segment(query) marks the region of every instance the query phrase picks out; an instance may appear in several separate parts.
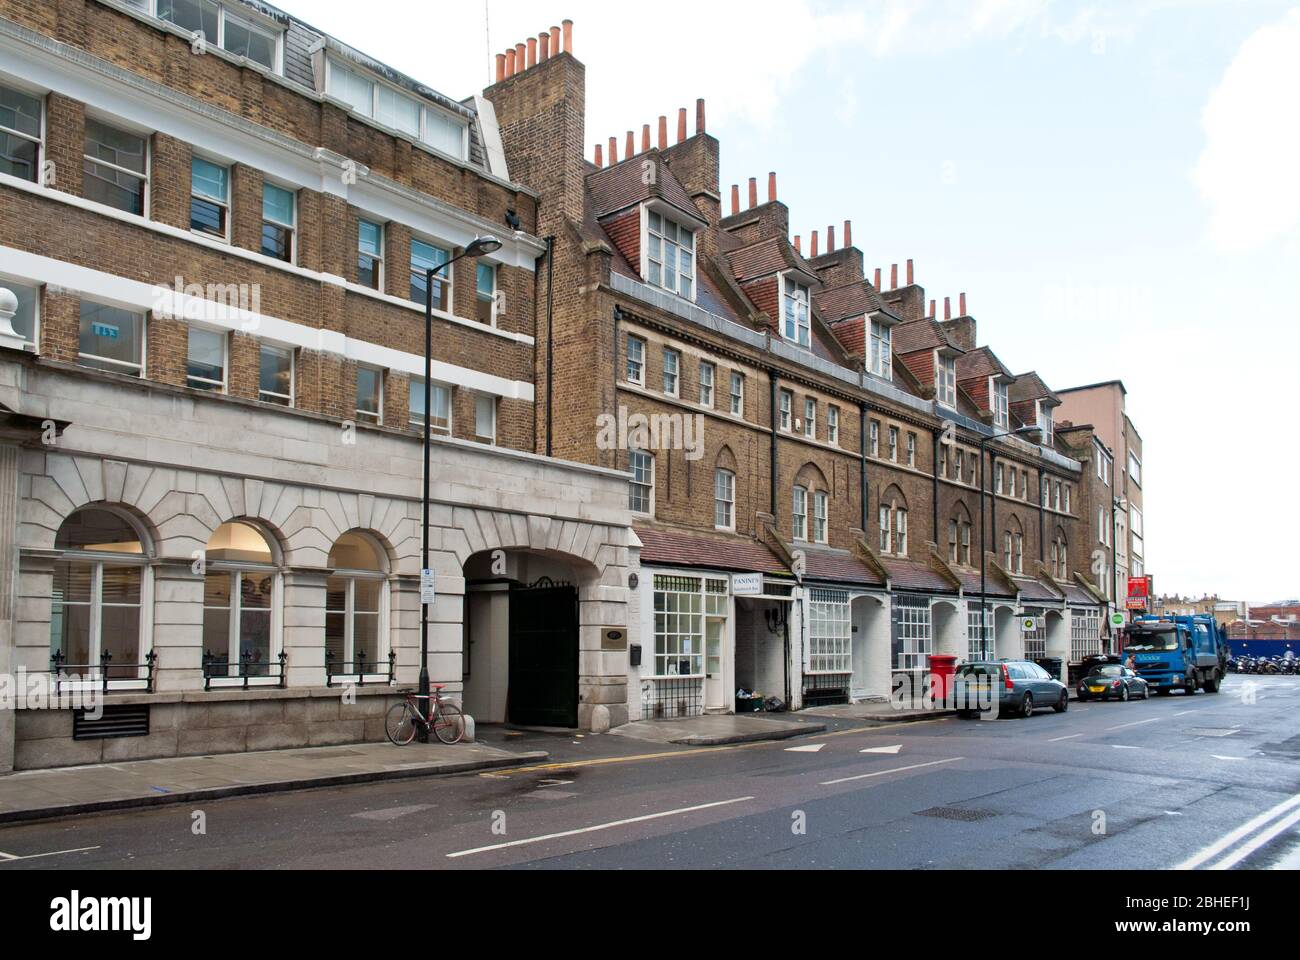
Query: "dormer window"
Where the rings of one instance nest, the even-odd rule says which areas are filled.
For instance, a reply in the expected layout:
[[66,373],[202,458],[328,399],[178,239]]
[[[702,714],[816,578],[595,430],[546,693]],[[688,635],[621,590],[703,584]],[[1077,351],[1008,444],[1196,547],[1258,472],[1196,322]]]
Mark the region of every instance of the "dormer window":
[[329,59],[327,63],[326,91],[328,95],[346,103],[358,114],[401,134],[460,160],[466,159],[468,152],[468,126],[466,122],[405,92],[399,88],[379,81],[358,70]]
[[281,53],[282,31],[213,0],[127,0],[128,5],[172,24],[193,35],[201,33],[206,43],[214,45],[236,56],[242,56],[274,73],[281,73]]
[[990,393],[993,416],[994,426],[1000,430],[1009,430],[1009,390],[1007,382],[991,377]]
[[871,320],[871,342],[870,371],[873,375],[892,381],[892,328],[888,325]]
[[657,212],[651,210],[648,215],[647,280],[651,285],[659,287],[689,300],[695,300],[695,237],[694,232]]
[[956,358],[937,353],[935,361],[936,379],[936,399],[941,405],[951,408],[956,408]]
[[1042,435],[1042,446],[1053,446],[1053,412],[1051,407],[1039,399],[1036,403],[1037,413],[1037,426]]
[[787,277],[783,277],[783,334],[786,339],[806,348],[810,347],[810,314],[809,310],[810,292],[808,287]]

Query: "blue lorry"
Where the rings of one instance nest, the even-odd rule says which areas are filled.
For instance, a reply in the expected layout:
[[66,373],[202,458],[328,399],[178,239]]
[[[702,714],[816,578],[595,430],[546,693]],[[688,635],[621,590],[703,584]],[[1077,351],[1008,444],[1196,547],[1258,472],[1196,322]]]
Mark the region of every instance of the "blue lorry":
[[1143,616],[1134,620],[1126,630],[1125,654],[1133,656],[1137,671],[1153,690],[1165,696],[1175,690],[1182,690],[1191,695],[1202,689],[1209,693],[1217,693],[1226,674],[1229,649],[1227,637],[1212,616]]

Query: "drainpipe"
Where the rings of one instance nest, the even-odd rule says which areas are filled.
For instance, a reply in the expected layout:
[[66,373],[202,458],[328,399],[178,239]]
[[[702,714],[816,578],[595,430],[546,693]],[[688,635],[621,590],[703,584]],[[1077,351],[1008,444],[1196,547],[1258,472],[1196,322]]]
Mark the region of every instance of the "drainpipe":
[[[546,455],[549,459],[553,454],[553,337],[553,268],[555,236],[545,237],[547,266],[547,298],[546,311],[547,333],[546,383]],[[617,339],[615,352],[617,357]]]
[[778,381],[775,371],[769,368],[768,372],[770,387],[770,435],[771,439],[770,452],[770,512],[775,523],[779,524],[777,511],[778,497],[777,487],[778,479]]
[[867,449],[867,437],[868,407],[864,404],[859,404],[860,422],[860,464],[861,528],[864,538],[868,539],[869,501],[869,485],[867,469],[868,460]]
[[[613,412],[617,420],[618,414],[617,404],[619,384],[619,371],[620,343],[619,335],[620,325],[624,317],[621,307],[615,306],[614,312],[613,343],[614,341],[612,380],[613,398],[615,408]],[[618,469],[619,446],[616,442],[614,452],[614,469]]]
[[932,532],[937,542],[939,527],[939,496],[940,492],[939,475],[939,452],[941,432],[935,429],[932,433],[933,440],[932,459],[933,488],[932,499],[933,512],[932,523]]

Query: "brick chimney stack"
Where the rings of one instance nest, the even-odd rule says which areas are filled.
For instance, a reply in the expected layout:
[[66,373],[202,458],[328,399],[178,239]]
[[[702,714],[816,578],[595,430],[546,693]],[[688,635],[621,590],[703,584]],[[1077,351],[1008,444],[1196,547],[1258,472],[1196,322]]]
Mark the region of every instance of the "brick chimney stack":
[[951,297],[944,297],[944,320],[949,322],[952,318],[951,307]]
[[777,176],[775,172],[770,172],[768,180],[768,203],[776,202],[778,198],[777,189]]
[[914,285],[914,268],[912,259],[908,259],[906,266],[907,274],[906,272],[907,283],[908,287]]
[[873,285],[877,291],[881,290],[882,276],[882,269],[878,267],[874,272],[874,283]]
[[845,248],[852,248],[852,234],[851,221],[847,219],[844,223],[843,236],[843,243]]
[[626,134],[626,141],[625,158],[630,159],[636,155],[635,142],[635,135],[632,130],[628,130]]
[[603,168],[604,165],[603,160],[603,147],[599,142],[595,146],[595,150],[594,163],[597,168]]
[[702,135],[706,133],[706,104],[705,99],[701,98],[696,101],[696,135]]
[[658,149],[662,151],[667,149],[668,145],[668,123],[666,115],[660,115],[658,123]]
[[530,69],[536,66],[538,61],[538,55],[537,42],[536,38],[530,37],[527,41],[527,67]]
[[963,317],[969,316],[967,308],[967,297],[965,292],[960,294],[959,301],[959,315]]
[[612,136],[608,139],[609,147],[609,165],[614,166],[618,164],[617,145],[617,138]]
[[748,183],[749,210],[758,206],[758,201],[757,178],[751,177]]
[[811,234],[810,257],[815,260],[819,255],[819,233],[815,229]]
[[644,124],[642,134],[642,145],[641,152],[644,153],[648,152],[651,148],[651,129],[650,124]]
[[[563,40],[563,53],[573,54],[573,36],[574,22],[570,19],[562,20]],[[554,28],[552,28],[552,33],[554,37]]]
[[739,185],[733,184],[731,187],[731,215],[734,216],[740,212],[740,200]]
[[678,122],[677,142],[681,143],[688,139],[687,132],[687,111],[685,107],[679,109]]
[[835,230],[834,226],[828,226],[826,231],[827,241],[827,254],[833,253],[836,249],[835,244]]
[[801,244],[801,235],[795,235],[793,242],[793,246],[796,253],[802,255]]
[[550,31],[543,31],[538,35],[539,49],[539,60],[544,63],[549,60],[551,47],[550,42]]
[[898,289],[898,264],[891,264],[891,272],[890,289],[894,290]]

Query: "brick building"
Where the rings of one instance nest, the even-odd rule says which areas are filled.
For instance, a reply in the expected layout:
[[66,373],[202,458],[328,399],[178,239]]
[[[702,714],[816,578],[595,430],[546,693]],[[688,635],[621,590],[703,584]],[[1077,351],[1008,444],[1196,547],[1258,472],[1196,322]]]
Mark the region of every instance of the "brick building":
[[[685,109],[598,143],[590,160],[584,149],[586,68],[572,56],[534,58],[532,40],[497,58],[497,81],[483,95],[494,107],[509,168],[539,192],[538,233],[555,238],[555,301],[538,334],[548,373],[539,378],[539,438],[558,455],[634,474],[629,500],[640,548],[633,551],[633,652],[626,665],[630,716],[651,718],[731,710],[737,690],[777,697],[792,705],[888,696],[895,678],[924,672],[932,654],[1073,658],[1099,649],[1105,600],[1087,561],[1096,519],[1081,512],[1086,468],[1052,427],[1061,400],[1036,373],[1014,375],[979,338],[962,296],[956,318],[947,299],[942,318],[908,268],[869,280],[847,221],[837,245],[836,228],[791,238],[790,214],[770,173],[761,201],[758,177],[725,193],[719,180],[719,141],[708,133],[703,101],[692,120]],[[1033,440],[1000,435],[1038,426]]]
[[[517,719],[602,728],[612,721],[605,704],[625,702],[626,665],[601,651],[627,632],[628,527],[624,475],[536,456],[536,303],[547,244],[540,238],[537,191],[506,165],[490,102],[452,100],[261,2],[137,0],[0,0],[0,518],[0,675],[26,671],[69,695],[107,686],[111,710],[98,725],[67,710],[0,710],[0,769],[381,739],[384,708],[419,668],[425,269],[448,262],[480,235],[502,238],[498,253],[453,264],[434,285],[432,547],[438,597],[430,617],[430,671],[482,721]],[[544,602],[557,612],[546,637],[564,675],[511,674],[512,610]],[[350,704],[338,687],[363,684]]]

